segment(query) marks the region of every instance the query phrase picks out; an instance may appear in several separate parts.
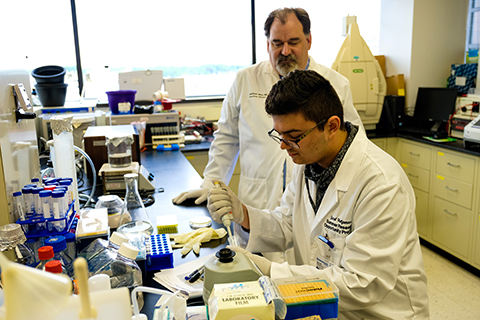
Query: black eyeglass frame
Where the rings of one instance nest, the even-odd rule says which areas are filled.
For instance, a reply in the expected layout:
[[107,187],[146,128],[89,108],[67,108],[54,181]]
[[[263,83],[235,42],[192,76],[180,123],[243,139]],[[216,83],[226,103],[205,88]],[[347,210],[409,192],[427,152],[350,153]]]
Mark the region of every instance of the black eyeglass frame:
[[273,139],[275,141],[280,144],[283,142],[288,146],[298,149],[301,147],[297,144],[315,129],[321,125],[325,124],[330,118],[330,117],[326,119],[324,119],[319,122],[312,128],[303,134],[298,138],[294,140],[280,138],[280,137],[272,135],[272,134],[275,130],[274,128],[269,131],[268,133],[269,137]]

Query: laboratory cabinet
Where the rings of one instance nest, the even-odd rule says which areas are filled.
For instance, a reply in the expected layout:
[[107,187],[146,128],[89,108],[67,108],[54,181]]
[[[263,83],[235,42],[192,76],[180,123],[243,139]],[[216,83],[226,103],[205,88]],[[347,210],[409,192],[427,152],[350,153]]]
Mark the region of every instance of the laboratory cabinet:
[[430,180],[431,172],[431,163],[432,159],[431,154],[433,149],[432,147],[413,142],[408,141],[401,139],[399,143],[398,160],[405,172],[414,190],[416,198],[416,209],[417,229],[420,236],[424,238],[428,237],[429,207]]
[[393,153],[405,172],[413,187],[416,198],[416,207],[417,229],[420,237],[480,270],[480,200],[478,196],[480,181],[480,156],[464,152],[460,149],[456,150],[432,143],[415,141],[411,139],[396,137],[387,139],[399,139],[396,143],[397,150]]

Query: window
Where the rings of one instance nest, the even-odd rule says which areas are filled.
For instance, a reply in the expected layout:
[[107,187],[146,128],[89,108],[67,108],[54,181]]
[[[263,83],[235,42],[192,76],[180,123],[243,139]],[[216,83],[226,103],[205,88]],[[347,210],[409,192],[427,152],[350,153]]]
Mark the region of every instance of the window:
[[[60,65],[67,69],[66,81],[68,85],[67,101],[79,101],[79,88],[77,72],[77,58],[74,38],[71,2],[75,3],[79,45],[79,57],[85,96],[107,101],[105,91],[118,89],[118,73],[141,70],[163,70],[164,78],[184,78],[186,97],[203,97],[225,96],[239,70],[249,66],[254,62],[268,59],[263,24],[269,13],[276,8],[296,6],[305,8],[311,17],[313,42],[310,53],[318,63],[330,67],[343,43],[342,18],[348,15],[356,15],[361,34],[374,54],[378,54],[378,43],[380,20],[380,0],[344,1],[311,0],[279,1],[258,0],[254,1],[194,0],[164,1],[160,0],[69,0],[49,0],[48,7],[43,1],[25,0],[21,1],[2,1],[0,5],[0,30],[9,30],[0,34],[2,44],[9,44],[12,50],[1,50],[2,61],[18,60],[23,68],[30,70],[46,65]],[[252,44],[252,12],[255,13],[255,26],[256,48]]]
[[[69,84],[67,100],[78,99],[77,69],[73,34],[71,8],[69,1],[61,0],[49,0],[48,5],[43,1],[27,0],[29,1],[2,1],[0,5],[0,39],[2,46],[0,53],[0,63],[6,68],[23,68],[31,71],[36,68],[47,65],[59,65],[65,67],[67,71],[64,81]],[[35,81],[32,76],[31,88],[34,88]]]
[[131,1],[127,0],[83,0],[76,1],[77,7],[78,25],[83,73],[95,84],[96,95],[103,94],[106,90],[118,90],[118,73],[141,70],[163,70],[164,78],[184,78],[186,96],[211,96],[224,95],[228,90],[238,70],[252,64],[251,25],[251,12],[250,1],[237,1],[209,0],[205,1],[191,0],[170,1],[146,0]]
[[470,0],[469,10],[467,22],[467,32],[466,47],[466,51],[471,50],[479,49],[480,25],[480,0]]

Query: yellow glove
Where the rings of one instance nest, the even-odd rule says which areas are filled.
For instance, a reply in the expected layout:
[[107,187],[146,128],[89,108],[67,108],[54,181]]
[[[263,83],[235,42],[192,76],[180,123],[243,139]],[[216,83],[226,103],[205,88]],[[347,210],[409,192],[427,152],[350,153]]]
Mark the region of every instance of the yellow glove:
[[226,230],[222,228],[216,229],[210,228],[201,228],[194,231],[188,233],[184,233],[177,235],[170,235],[170,238],[174,240],[176,244],[171,246],[174,248],[182,248],[181,253],[186,256],[192,249],[197,255],[200,249],[201,243],[209,242],[210,240],[221,239],[227,234]]

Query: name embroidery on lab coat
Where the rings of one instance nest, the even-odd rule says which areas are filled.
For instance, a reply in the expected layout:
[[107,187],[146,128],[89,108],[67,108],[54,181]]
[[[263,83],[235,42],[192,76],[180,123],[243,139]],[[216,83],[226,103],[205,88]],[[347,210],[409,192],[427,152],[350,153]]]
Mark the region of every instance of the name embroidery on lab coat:
[[328,218],[324,224],[324,227],[329,230],[330,230],[339,234],[350,234],[352,231],[352,221],[346,221],[341,219],[337,217],[332,216]]
[[266,98],[268,94],[266,93],[256,93],[252,92],[250,93],[249,94],[249,98],[259,98],[266,99]]

